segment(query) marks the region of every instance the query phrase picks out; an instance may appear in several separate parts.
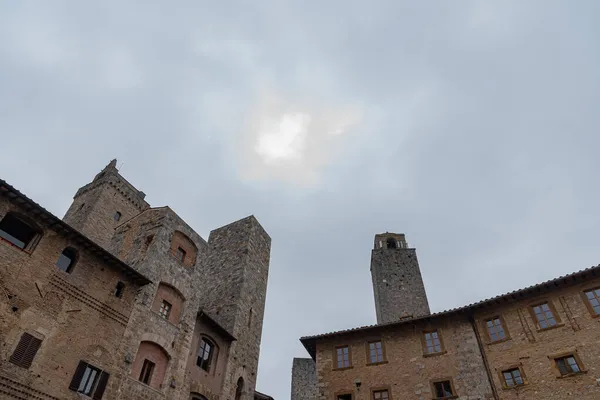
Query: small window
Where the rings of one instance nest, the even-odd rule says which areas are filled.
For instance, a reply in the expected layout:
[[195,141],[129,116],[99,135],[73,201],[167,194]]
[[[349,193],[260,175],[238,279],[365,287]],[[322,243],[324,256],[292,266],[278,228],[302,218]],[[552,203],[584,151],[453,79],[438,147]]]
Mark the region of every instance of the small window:
[[490,319],[486,320],[486,325],[490,339],[493,342],[505,339],[506,337],[505,331],[503,327],[501,319],[499,317],[495,317]]
[[159,315],[166,319],[168,319],[169,316],[171,311],[172,305],[168,302],[165,300],[163,300],[159,311]]
[[345,394],[340,394],[336,396],[337,400],[352,400],[353,397],[351,393],[343,393]]
[[424,345],[425,343],[424,349],[426,354],[434,354],[442,352],[442,346],[439,333],[438,331],[433,331],[429,332],[424,332]]
[[589,290],[584,292],[586,298],[589,305],[590,311],[595,315],[600,315],[600,288],[596,288],[596,289]]
[[24,333],[21,337],[19,342],[13,353],[10,358],[10,362],[21,367],[26,369],[30,367],[35,356],[40,346],[42,341],[40,339],[36,338],[28,333]]
[[446,399],[454,397],[455,395],[453,387],[451,381],[447,380],[442,381],[433,382],[434,394],[434,399]]
[[387,244],[387,248],[391,249],[395,249],[399,246],[397,246],[397,241],[393,238],[388,238],[386,242]]
[[75,265],[76,261],[77,254],[75,250],[71,248],[65,248],[60,255],[55,265],[61,270],[68,273],[72,272]]
[[154,372],[155,364],[149,360],[145,359],[143,363],[142,369],[140,373],[139,380],[140,381],[145,384],[150,385],[151,380],[153,372]]
[[574,355],[571,354],[560,358],[555,358],[555,363],[561,375],[562,376],[579,373],[582,371],[580,366],[577,361]]
[[119,281],[116,285],[114,293],[115,298],[116,297],[121,298],[123,294],[125,288],[125,284],[123,282]]
[[83,361],[80,361],[70,384],[69,389],[90,397],[95,400],[101,400],[104,393],[110,375],[104,371]]
[[372,363],[376,363],[383,362],[384,360],[383,353],[383,349],[382,342],[380,341],[376,341],[374,342],[370,342],[369,345],[369,362]]
[[504,383],[506,387],[513,387],[517,386],[524,385],[524,381],[521,372],[518,368],[515,368],[503,371],[502,370],[502,374],[504,381]]
[[32,248],[38,236],[38,232],[31,226],[20,218],[12,214],[7,214],[0,222],[0,237],[17,247],[24,250]]
[[389,394],[388,390],[376,390],[372,392],[373,396],[372,395],[373,400],[388,400],[389,398]]
[[242,377],[240,377],[237,382],[236,388],[235,399],[236,400],[240,400],[244,391],[244,381]]
[[186,254],[186,251],[180,247],[178,247],[176,251],[176,255],[177,259],[181,262],[184,262]]
[[121,213],[117,211],[116,213],[115,211],[114,217],[114,221],[118,222],[121,218],[122,214]]
[[548,303],[547,302],[533,307],[533,310],[540,328],[540,329],[544,329],[552,327],[557,325],[556,319]]
[[212,342],[202,337],[201,341],[197,359],[197,366],[198,366],[208,372],[209,371],[214,351],[214,346]]
[[336,367],[339,369],[343,368],[347,368],[351,366],[350,359],[350,350],[348,346],[344,346],[336,348]]

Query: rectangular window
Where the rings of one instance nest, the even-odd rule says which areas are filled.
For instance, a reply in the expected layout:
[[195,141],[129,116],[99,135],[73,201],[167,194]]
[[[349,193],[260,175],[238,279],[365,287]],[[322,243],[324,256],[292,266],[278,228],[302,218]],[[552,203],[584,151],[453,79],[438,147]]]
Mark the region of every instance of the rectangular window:
[[350,355],[349,351],[350,351],[348,346],[342,346],[344,347],[340,347],[336,348],[336,365],[338,369],[345,368],[347,368],[351,366],[350,361]]
[[493,342],[505,339],[506,337],[505,331],[500,318],[499,317],[496,317],[486,320],[486,325],[490,339]]
[[557,325],[556,319],[548,303],[547,302],[542,304],[538,305],[532,307],[538,323],[540,328],[543,329],[549,328]]
[[10,358],[10,362],[23,368],[29,368],[40,346],[42,341],[40,339],[36,338],[28,333],[24,333],[21,337],[19,342],[13,353]]
[[383,353],[383,349],[382,342],[380,341],[376,341],[374,342],[370,342],[369,345],[369,362],[372,363],[376,363],[383,362],[384,360]]
[[554,359],[557,367],[559,371],[562,376],[581,372],[581,368],[573,354]]
[[350,393],[346,393],[344,394],[340,394],[336,396],[336,399],[339,400],[352,400],[352,394]]
[[600,288],[596,288],[596,289],[589,290],[584,292],[587,300],[589,304],[590,312],[591,310],[594,315],[600,315]]
[[426,354],[433,354],[442,352],[442,347],[440,339],[439,332],[437,331],[433,331],[429,332],[424,332],[424,345],[425,343],[424,349]]
[[153,372],[154,372],[155,364],[149,360],[145,359],[143,363],[142,369],[140,373],[139,380],[140,381],[145,384],[150,385],[151,380]]
[[512,387],[522,385],[524,384],[523,378],[519,369],[520,368],[514,368],[508,370],[502,371],[502,374],[504,381],[506,387]]
[[83,361],[80,361],[70,384],[69,389],[90,397],[95,400],[100,400],[104,394],[107,384],[110,375],[106,372]]
[[0,237],[17,247],[24,250],[31,246],[38,235],[36,230],[16,216],[12,214],[7,214],[0,222]]
[[185,250],[180,247],[178,247],[176,251],[176,255],[177,259],[181,262],[185,262],[184,261],[186,254]]
[[166,319],[169,317],[172,306],[170,303],[165,300],[163,300],[159,311],[159,315]]
[[388,390],[377,390],[372,392],[373,396],[373,400],[388,400],[389,398],[389,394]]
[[433,382],[434,395],[434,399],[446,399],[454,397],[455,395],[453,387],[450,380],[445,380],[443,381]]

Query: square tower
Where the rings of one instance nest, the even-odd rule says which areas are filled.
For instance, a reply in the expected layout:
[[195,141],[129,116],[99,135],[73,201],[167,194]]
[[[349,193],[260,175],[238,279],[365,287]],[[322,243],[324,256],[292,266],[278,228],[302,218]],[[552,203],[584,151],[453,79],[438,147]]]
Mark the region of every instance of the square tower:
[[371,270],[376,310],[377,322],[379,324],[397,321],[404,318],[414,318],[430,314],[430,311],[415,249],[408,247],[404,234],[386,233],[375,235],[371,259]]

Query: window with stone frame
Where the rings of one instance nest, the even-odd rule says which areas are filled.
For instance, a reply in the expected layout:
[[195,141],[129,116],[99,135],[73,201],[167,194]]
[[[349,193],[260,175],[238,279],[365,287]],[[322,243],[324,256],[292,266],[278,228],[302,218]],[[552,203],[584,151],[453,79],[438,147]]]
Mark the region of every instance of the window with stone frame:
[[498,316],[485,320],[488,335],[491,342],[494,342],[506,339],[507,337],[502,321],[502,319]]
[[545,329],[550,328],[558,324],[557,319],[553,310],[549,302],[545,302],[538,305],[532,306],[532,309],[537,321],[538,325],[540,329]]
[[172,305],[168,302],[165,300],[163,300],[160,307],[159,311],[159,315],[164,318],[167,319],[168,319],[172,308]]
[[337,369],[348,368],[351,366],[350,350],[350,346],[339,346],[341,347],[336,347],[335,352],[336,350],[336,359],[335,366]]
[[594,289],[588,290],[584,292],[588,307],[593,315],[600,315],[600,288],[596,288]]
[[373,341],[368,343],[369,353],[369,363],[373,364],[383,362],[384,360],[383,344],[381,340],[377,340],[379,341]]
[[155,367],[155,363],[147,359],[145,359],[139,376],[139,381],[147,385],[150,385],[154,371]]
[[516,367],[502,371],[502,375],[504,386],[508,388],[524,385],[526,381],[524,381],[521,370]]
[[383,389],[381,390],[374,390],[372,393],[372,400],[389,400],[389,392],[387,389]]
[[555,358],[554,361],[557,368],[561,376],[565,376],[580,373],[584,370],[578,361],[576,356],[573,354],[567,354],[567,355]]
[[429,355],[432,354],[437,354],[443,352],[443,348],[440,334],[438,330],[430,331],[423,332],[424,353]]
[[439,381],[432,382],[433,389],[434,399],[450,399],[456,397],[456,394],[452,382],[449,380],[443,380]]
[[122,216],[122,214],[121,213],[117,211],[117,213],[116,211],[113,217],[114,221],[116,222],[120,221],[120,220]]
[[215,346],[212,341],[208,339],[203,337],[200,341],[200,345],[196,364],[201,368],[208,372],[209,372],[212,363],[215,350]]

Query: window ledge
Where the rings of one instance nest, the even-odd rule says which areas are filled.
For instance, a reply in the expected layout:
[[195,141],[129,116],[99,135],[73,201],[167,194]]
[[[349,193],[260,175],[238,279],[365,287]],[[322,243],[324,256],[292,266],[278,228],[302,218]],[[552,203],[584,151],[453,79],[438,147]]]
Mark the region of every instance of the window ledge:
[[524,383],[522,384],[511,386],[504,386],[503,384],[503,390],[517,390],[525,387],[529,384],[528,383]]
[[[447,353],[447,352],[445,349],[444,351],[433,353],[427,353],[423,354],[423,357],[431,357],[443,355]],[[454,398],[452,397],[447,397],[450,398]]]
[[348,366],[350,367],[338,368],[334,368],[331,370],[335,371],[339,371],[348,370],[353,368],[353,366]]
[[544,328],[540,328],[538,327],[537,331],[540,332],[547,331],[558,328],[565,326],[565,324],[563,323],[558,323],[558,324],[548,327]]
[[18,246],[14,244],[8,240],[4,238],[0,237],[0,242],[7,244],[8,246],[13,248],[17,250],[30,256],[31,254],[31,252]]
[[386,364],[389,362],[386,360],[382,361],[373,363],[368,363],[365,365],[370,366],[374,366]]
[[458,396],[454,395],[456,396],[442,397],[438,397],[432,399],[434,400],[443,400],[458,399]]
[[158,319],[163,321],[178,329],[179,329],[179,325],[172,322],[168,319],[163,317],[161,314],[154,310],[151,310],[152,313],[156,315]]
[[558,376],[555,378],[559,379],[568,378],[585,374],[587,374],[588,371],[587,370],[583,370],[581,371]]
[[506,342],[512,339],[509,337],[505,337],[505,338],[494,341],[489,340],[486,344],[489,345],[493,345]]

